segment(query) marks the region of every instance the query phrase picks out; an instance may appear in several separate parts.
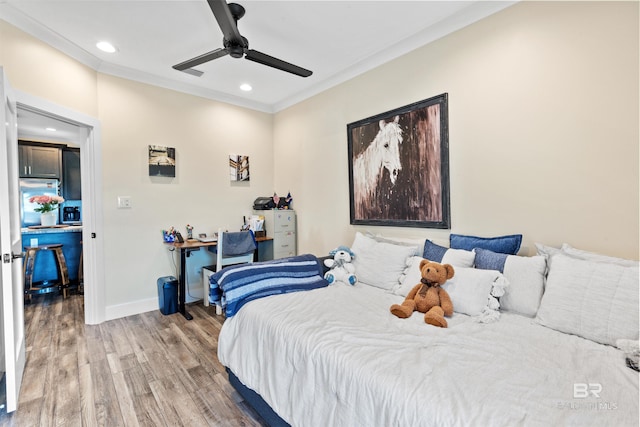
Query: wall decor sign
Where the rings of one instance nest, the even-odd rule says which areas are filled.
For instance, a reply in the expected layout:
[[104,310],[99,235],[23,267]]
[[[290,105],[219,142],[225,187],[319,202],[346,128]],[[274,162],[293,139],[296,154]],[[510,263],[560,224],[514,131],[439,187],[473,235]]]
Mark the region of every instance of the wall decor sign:
[[175,148],[156,145],[148,145],[149,157],[149,176],[175,177],[175,168],[176,164],[175,157]]
[[249,156],[230,154],[229,157],[230,181],[250,181],[249,164]]
[[347,125],[350,198],[350,224],[357,224],[435,228],[450,229],[448,126],[448,93],[440,95],[361,120]]

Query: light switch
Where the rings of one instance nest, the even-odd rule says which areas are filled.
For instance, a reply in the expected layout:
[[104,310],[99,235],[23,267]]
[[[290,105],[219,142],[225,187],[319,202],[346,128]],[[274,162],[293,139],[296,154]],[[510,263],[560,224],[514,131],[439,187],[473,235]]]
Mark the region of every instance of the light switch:
[[132,201],[130,196],[118,196],[118,208],[121,209],[127,209],[132,208]]

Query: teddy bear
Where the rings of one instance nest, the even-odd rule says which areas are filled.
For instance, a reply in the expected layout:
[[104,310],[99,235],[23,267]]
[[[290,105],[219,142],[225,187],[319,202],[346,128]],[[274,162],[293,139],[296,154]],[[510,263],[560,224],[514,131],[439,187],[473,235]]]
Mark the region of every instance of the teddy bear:
[[425,314],[424,321],[428,324],[445,328],[447,327],[447,322],[444,316],[451,317],[453,310],[453,305],[449,294],[440,286],[448,280],[452,278],[455,272],[453,267],[448,264],[442,264],[425,259],[420,262],[419,266],[422,278],[420,283],[415,286],[409,293],[401,305],[395,304],[390,307],[391,313],[400,318],[409,318],[415,310]]
[[341,281],[353,285],[358,281],[355,275],[355,268],[351,261],[355,258],[355,254],[347,246],[340,246],[332,251],[328,254],[334,258],[324,260],[324,265],[331,269],[325,273],[324,278],[331,284],[337,281]]

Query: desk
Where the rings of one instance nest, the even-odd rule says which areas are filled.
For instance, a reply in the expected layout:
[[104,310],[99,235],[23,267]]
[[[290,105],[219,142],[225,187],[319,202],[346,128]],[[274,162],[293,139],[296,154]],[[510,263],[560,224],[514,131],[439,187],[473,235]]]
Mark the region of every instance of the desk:
[[[178,295],[178,311],[188,320],[192,320],[193,317],[186,311],[185,303],[186,295],[186,283],[185,279],[186,273],[186,258],[190,255],[191,251],[198,250],[203,247],[217,246],[217,242],[201,242],[192,238],[191,240],[187,240],[183,243],[174,242],[165,244],[180,250],[180,265]],[[257,245],[254,254],[254,261],[258,259],[258,251],[259,243],[261,242],[273,240],[273,237],[257,237],[255,238]],[[209,297],[204,294],[204,298]]]

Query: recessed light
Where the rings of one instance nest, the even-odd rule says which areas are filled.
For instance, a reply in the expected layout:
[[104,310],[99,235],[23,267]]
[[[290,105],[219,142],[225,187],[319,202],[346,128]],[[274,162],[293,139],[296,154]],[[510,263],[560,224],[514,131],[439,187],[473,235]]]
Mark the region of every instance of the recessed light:
[[118,50],[109,42],[105,41],[101,41],[96,44],[96,47],[101,50],[107,53],[114,53]]
[[48,127],[44,129],[48,130],[46,131],[55,132],[56,130],[57,129],[50,127]]
[[252,86],[250,84],[246,83],[240,85],[240,89],[247,92],[252,90]]

